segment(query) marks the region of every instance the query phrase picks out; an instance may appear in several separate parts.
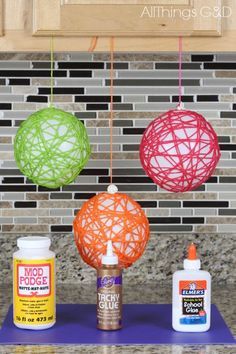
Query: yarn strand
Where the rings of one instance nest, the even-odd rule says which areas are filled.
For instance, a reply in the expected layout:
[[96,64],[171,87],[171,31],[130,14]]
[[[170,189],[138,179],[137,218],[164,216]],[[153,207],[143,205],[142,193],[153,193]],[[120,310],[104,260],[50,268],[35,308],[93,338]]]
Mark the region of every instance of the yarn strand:
[[54,70],[53,72],[54,66],[54,41],[53,36],[51,36],[50,41],[50,100],[49,107],[52,107],[53,105],[54,99],[53,95],[54,79]]
[[95,37],[92,37],[90,46],[88,50],[88,52],[94,52],[95,49],[97,45],[98,40],[98,36],[93,36]]
[[181,109],[182,107],[182,50],[183,52],[182,45],[182,36],[180,36],[179,39],[179,71],[178,69],[179,73],[179,98],[178,109]]
[[114,116],[113,108],[113,104],[114,84],[114,78],[113,80],[114,74],[114,37],[111,37],[110,42],[110,184],[112,184],[113,178],[113,114]]

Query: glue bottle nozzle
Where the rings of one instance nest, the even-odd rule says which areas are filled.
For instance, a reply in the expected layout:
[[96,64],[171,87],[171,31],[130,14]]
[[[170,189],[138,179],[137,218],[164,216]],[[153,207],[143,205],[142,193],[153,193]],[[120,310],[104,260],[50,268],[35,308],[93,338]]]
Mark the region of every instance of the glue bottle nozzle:
[[118,259],[117,255],[114,254],[113,251],[112,241],[110,240],[108,240],[107,245],[106,254],[102,256],[102,264],[107,265],[113,265],[118,264]]
[[201,266],[201,264],[200,260],[197,256],[197,254],[196,245],[193,243],[191,243],[188,248],[188,256],[185,260],[184,258],[184,269],[187,270],[199,270]]
[[194,243],[191,243],[188,249],[188,259],[191,260],[195,260],[197,259],[197,255],[196,246]]
[[113,252],[112,241],[110,240],[108,240],[107,245],[107,251],[106,255],[109,256],[113,256]]

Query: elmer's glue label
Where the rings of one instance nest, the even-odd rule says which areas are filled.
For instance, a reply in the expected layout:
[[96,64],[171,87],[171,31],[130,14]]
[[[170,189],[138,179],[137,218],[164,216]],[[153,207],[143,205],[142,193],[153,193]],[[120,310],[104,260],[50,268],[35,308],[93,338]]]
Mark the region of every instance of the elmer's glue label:
[[176,331],[189,332],[202,332],[207,331],[210,327],[211,291],[211,277],[208,272],[200,270],[200,261],[197,257],[195,244],[189,245],[188,258],[184,260],[184,270],[175,272],[173,276],[173,285],[172,322],[172,326]]
[[14,324],[18,327],[28,329],[45,329],[51,327],[55,322],[55,254],[49,250],[50,243],[50,239],[45,237],[26,237],[18,239],[17,243],[20,250],[13,255],[13,292],[14,302],[13,300]]
[[205,300],[207,293],[207,282],[204,280],[196,280],[194,281],[190,280],[185,281],[179,281],[179,292],[181,300],[182,310],[182,315],[180,318],[180,324],[206,324],[207,320],[206,312],[205,307],[206,309],[206,300]]

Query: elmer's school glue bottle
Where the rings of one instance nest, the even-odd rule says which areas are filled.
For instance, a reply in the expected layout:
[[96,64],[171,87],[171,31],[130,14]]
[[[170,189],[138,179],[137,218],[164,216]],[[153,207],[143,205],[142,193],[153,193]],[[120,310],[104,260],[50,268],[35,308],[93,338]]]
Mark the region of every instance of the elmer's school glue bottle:
[[184,270],[176,271],[173,276],[172,303],[172,326],[174,330],[182,332],[203,332],[209,330],[210,326],[211,306],[211,275],[206,271],[200,270],[201,265],[200,260],[197,258],[196,247],[193,243],[189,246],[188,253],[188,258],[184,260]]
[[17,240],[17,245],[19,249],[13,256],[13,319],[15,326],[24,329],[42,330],[52,327],[55,323],[56,318],[55,309],[55,253],[49,249],[51,241],[48,237],[34,236],[30,236],[28,237],[22,237]]

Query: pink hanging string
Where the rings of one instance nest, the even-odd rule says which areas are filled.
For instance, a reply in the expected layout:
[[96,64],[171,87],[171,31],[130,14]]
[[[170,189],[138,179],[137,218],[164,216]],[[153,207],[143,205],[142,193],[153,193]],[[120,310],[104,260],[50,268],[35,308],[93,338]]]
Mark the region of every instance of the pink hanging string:
[[179,71],[178,69],[179,73],[179,100],[178,107],[176,108],[180,109],[184,108],[182,106],[182,50],[183,52],[182,46],[183,48],[182,43],[182,36],[180,36],[179,39]]
[[112,184],[113,176],[113,121],[114,111],[113,113],[114,108],[113,106],[114,100],[113,95],[114,97],[114,48],[115,46],[114,41],[114,37],[111,37],[110,40],[110,87],[110,184]]

